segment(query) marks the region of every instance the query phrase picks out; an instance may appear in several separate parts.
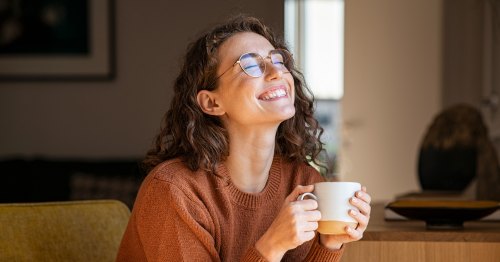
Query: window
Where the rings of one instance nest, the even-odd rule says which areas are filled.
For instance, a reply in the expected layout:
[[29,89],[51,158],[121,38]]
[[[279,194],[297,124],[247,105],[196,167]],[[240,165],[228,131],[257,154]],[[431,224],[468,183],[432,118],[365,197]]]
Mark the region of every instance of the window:
[[285,37],[293,52],[298,64],[305,76],[307,83],[312,90],[316,98],[323,99],[332,99],[339,100],[343,95],[343,63],[344,19],[344,0],[285,0]]
[[340,101],[344,92],[343,62],[344,22],[344,0],[285,0],[285,38],[293,53],[299,69],[303,72],[308,86],[312,91],[316,99],[316,117],[324,129],[322,140],[325,144],[325,151],[320,160],[328,166],[328,173],[323,172],[327,179],[336,176],[336,158],[340,143]]

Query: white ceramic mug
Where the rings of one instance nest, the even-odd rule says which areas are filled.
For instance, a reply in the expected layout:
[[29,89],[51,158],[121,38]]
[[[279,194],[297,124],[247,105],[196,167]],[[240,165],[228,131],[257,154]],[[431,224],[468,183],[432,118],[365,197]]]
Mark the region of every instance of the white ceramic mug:
[[351,209],[359,211],[356,207],[352,206],[349,201],[357,191],[361,190],[361,184],[354,182],[321,182],[314,184],[314,193],[304,193],[299,196],[298,200],[302,200],[307,197],[310,197],[314,199],[318,202],[318,209],[321,213],[321,219],[318,223],[318,232],[322,234],[345,234],[345,226],[348,226],[352,228],[356,228],[358,222],[347,213]]

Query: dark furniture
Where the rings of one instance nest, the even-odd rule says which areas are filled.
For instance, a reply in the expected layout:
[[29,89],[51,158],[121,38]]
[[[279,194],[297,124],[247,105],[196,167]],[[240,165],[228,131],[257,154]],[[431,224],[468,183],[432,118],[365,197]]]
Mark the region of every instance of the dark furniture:
[[140,168],[138,159],[87,160],[75,159],[57,159],[37,158],[31,159],[12,158],[0,160],[0,203],[14,203],[98,199],[116,199],[123,202],[131,208],[140,185],[145,175]]

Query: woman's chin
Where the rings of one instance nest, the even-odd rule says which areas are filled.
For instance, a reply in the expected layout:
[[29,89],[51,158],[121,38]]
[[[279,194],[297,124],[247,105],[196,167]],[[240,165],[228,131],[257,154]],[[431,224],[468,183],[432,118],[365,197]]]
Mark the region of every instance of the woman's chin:
[[295,108],[293,107],[291,108],[286,108],[280,112],[280,116],[281,122],[285,121],[291,118],[295,115]]

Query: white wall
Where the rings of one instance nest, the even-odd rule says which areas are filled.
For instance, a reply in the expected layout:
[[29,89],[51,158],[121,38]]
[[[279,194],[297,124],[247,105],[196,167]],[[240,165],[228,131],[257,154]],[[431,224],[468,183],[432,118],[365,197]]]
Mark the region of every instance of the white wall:
[[241,0],[233,1],[222,0],[150,1],[116,0],[116,30],[117,78],[112,82],[0,82],[0,157],[21,156],[67,157],[100,158],[142,157],[151,144],[153,137],[159,129],[161,117],[168,107],[171,93],[171,85],[180,67],[180,61],[188,42],[192,41],[200,32],[233,13],[244,12],[261,18],[279,32],[283,32],[283,3],[279,1],[256,0],[252,1]]
[[344,125],[344,139],[341,151],[341,180],[361,181],[367,188],[375,200],[391,200],[397,194],[419,189],[416,165],[419,144],[428,125],[441,106],[441,65],[442,61],[441,40],[442,1],[432,0],[377,0],[345,0],[345,95],[342,102]]

